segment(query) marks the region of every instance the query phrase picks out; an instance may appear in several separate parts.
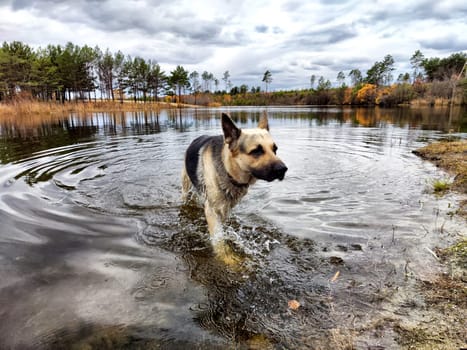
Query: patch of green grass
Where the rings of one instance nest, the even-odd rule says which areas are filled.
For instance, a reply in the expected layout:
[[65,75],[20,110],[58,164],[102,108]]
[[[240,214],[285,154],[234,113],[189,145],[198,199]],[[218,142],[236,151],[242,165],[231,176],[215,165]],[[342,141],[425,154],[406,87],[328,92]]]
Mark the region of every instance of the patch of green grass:
[[456,256],[461,256],[467,259],[467,239],[463,239],[454,245],[448,248],[449,251],[453,254],[458,255]]
[[434,193],[441,194],[442,194],[449,190],[451,186],[452,183],[448,180],[444,179],[434,179],[432,183]]

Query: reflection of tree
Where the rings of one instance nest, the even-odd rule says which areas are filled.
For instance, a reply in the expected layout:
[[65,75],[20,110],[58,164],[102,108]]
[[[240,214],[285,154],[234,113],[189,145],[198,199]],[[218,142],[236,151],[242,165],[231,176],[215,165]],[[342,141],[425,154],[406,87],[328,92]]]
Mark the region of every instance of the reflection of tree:
[[4,120],[0,127],[0,141],[2,145],[0,149],[0,161],[5,163],[29,156],[36,152],[82,142],[88,142],[100,138],[102,134],[111,136],[118,135],[153,134],[161,131],[158,111],[95,113],[83,116],[74,116],[44,120],[44,118],[36,118],[16,120]]
[[[13,117],[3,117],[0,126],[0,158],[3,163],[25,157],[42,150],[83,142],[91,141],[103,136],[145,134],[160,133],[166,125],[161,123],[160,119],[161,111],[133,112],[94,113],[83,116],[75,115],[65,117],[36,115],[23,116],[19,118]],[[358,125],[370,127],[377,126],[381,123],[396,125],[400,127],[420,128],[434,130],[465,132],[467,128],[466,118],[467,112],[465,108],[454,107],[449,120],[449,108],[402,108],[392,109],[370,108],[353,108],[339,109],[340,113],[327,109],[318,109],[290,114],[284,113],[284,124],[294,119],[316,120],[319,125],[325,125],[333,121],[344,123],[349,121]],[[204,111],[185,109],[170,109],[161,113],[168,116],[168,126],[173,127],[181,131],[185,131],[192,126],[194,120],[196,125],[202,123],[208,126],[212,123],[214,114],[210,111]],[[234,111],[231,116],[245,125],[253,115],[252,123],[256,121],[261,112],[256,113],[241,111]]]
[[17,128],[11,124],[5,124],[1,125],[1,137],[0,158],[2,163],[6,163],[28,157],[39,151],[70,145],[78,142],[83,139],[88,139],[98,133],[98,127],[85,125],[84,126],[72,125],[69,120],[64,120],[49,124],[45,124],[32,128]]

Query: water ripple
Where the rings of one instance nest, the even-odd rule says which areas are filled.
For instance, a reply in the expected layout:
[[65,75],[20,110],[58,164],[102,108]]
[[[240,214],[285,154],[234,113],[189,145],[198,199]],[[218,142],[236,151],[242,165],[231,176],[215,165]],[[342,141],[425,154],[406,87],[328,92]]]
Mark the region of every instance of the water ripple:
[[[0,167],[0,262],[0,298],[7,301],[22,300],[0,310],[8,322],[0,324],[0,334],[11,334],[12,328],[26,335],[27,343],[45,347],[58,339],[70,344],[79,344],[82,333],[87,340],[103,333],[111,339],[131,344],[135,338],[154,341],[148,345],[181,344],[188,347],[221,347],[259,343],[280,348],[321,347],[337,327],[351,327],[350,322],[367,324],[380,315],[393,295],[410,286],[404,268],[408,262],[423,260],[424,248],[448,236],[438,229],[454,234],[461,230],[455,221],[447,221],[442,214],[449,211],[454,198],[435,199],[424,190],[426,180],[440,174],[438,169],[420,161],[410,153],[419,134],[416,130],[391,126],[364,128],[336,122],[320,124],[312,120],[271,119],[273,136],[289,169],[285,181],[269,183],[258,182],[235,210],[225,229],[225,243],[238,265],[228,266],[216,256],[205,223],[203,209],[192,204],[182,205],[180,198],[180,176],[185,148],[192,139],[204,133],[217,134],[220,126],[211,119],[193,119],[166,129],[163,133],[113,136],[40,151]],[[297,311],[287,307],[290,299],[301,304]],[[177,125],[191,128],[185,132],[176,131]]]

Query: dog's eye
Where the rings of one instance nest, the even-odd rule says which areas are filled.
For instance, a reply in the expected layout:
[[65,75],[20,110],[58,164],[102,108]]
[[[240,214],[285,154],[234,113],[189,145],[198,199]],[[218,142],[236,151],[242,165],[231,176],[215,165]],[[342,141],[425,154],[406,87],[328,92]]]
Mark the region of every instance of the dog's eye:
[[260,145],[257,146],[257,147],[249,152],[249,155],[251,155],[255,157],[258,157],[265,153],[264,152],[263,147]]
[[276,154],[278,148],[276,144],[273,144],[273,149],[272,149],[274,154]]

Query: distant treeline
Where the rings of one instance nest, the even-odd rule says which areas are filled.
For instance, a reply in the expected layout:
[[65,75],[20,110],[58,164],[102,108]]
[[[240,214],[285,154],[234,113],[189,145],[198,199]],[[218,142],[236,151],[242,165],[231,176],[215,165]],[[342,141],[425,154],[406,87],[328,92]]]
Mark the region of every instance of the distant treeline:
[[[395,80],[392,74],[395,70],[393,57],[388,55],[368,69],[364,75],[358,68],[347,73],[339,72],[334,83],[322,76],[311,75],[309,88],[300,90],[268,92],[268,86],[274,78],[268,69],[257,86],[249,87],[245,84],[232,87],[229,70],[223,72],[222,82],[209,72],[190,72],[180,65],[170,72],[164,72],[156,60],[125,55],[121,52],[102,51],[99,47],[79,46],[69,43],[65,46],[49,45],[45,48],[34,49],[21,42],[15,41],[10,43],[4,42],[0,49],[0,102],[27,99],[47,101],[95,100],[101,99],[122,101],[129,98],[142,102],[163,100],[205,105],[216,104],[226,105],[309,104],[393,105],[417,102],[429,104],[447,103],[454,95],[456,103],[467,104],[467,81],[465,77],[466,53],[454,53],[445,58],[426,58],[418,49],[409,60],[413,71],[399,75]],[[261,82],[266,86],[264,91],[260,88]],[[347,78],[351,84],[346,84]]]

